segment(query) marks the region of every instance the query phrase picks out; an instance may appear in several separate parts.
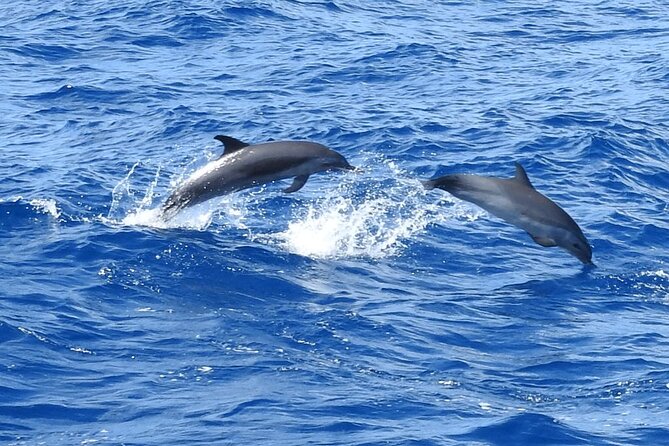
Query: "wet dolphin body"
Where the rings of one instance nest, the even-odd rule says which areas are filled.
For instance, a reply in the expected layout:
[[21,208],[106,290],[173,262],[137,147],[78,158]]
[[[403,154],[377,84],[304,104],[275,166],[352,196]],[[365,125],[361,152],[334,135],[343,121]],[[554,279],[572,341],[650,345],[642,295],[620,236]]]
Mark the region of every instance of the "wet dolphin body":
[[537,244],[546,247],[557,246],[567,251],[585,264],[591,264],[592,253],[590,245],[579,226],[575,222],[564,210],[533,187],[524,169],[519,163],[515,163],[516,172],[514,178],[497,178],[464,174],[447,175],[422,182],[427,190],[435,188],[443,189],[458,198],[475,204],[492,214],[526,231]]
[[293,184],[282,191],[288,193],[297,191],[303,187],[311,174],[332,169],[347,170],[355,170],[342,155],[318,143],[303,141],[279,141],[250,145],[228,136],[219,135],[214,138],[225,144],[224,152],[219,159],[212,161],[195,172],[169,196],[164,205],[162,215],[164,219],[169,219],[183,209],[206,201],[212,198],[277,180],[294,177]]

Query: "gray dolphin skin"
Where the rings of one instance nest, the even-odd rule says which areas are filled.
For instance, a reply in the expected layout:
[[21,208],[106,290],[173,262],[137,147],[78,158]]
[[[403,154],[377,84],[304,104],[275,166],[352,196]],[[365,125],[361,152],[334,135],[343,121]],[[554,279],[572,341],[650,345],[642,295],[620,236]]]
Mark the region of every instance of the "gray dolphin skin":
[[342,155],[320,144],[306,141],[279,141],[250,145],[229,136],[219,135],[214,138],[224,144],[224,152],[219,159],[212,161],[195,172],[169,196],[162,208],[162,217],[166,220],[171,218],[183,209],[206,201],[212,198],[277,180],[294,177],[292,185],[282,190],[286,193],[295,192],[302,188],[311,174],[329,170],[355,170]]
[[592,255],[591,246],[578,225],[564,210],[551,200],[537,191],[532,185],[524,169],[519,163],[515,163],[516,172],[514,178],[498,178],[464,174],[454,174],[423,181],[424,187],[429,190],[436,188],[444,190],[458,198],[475,204],[492,214],[526,231],[536,243],[544,247],[560,247],[579,259],[582,263],[592,265]]

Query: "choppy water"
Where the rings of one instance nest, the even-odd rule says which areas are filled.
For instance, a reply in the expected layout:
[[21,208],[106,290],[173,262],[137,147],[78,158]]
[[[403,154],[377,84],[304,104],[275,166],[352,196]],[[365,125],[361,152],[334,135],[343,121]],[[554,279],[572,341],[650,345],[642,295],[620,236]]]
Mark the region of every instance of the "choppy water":
[[[663,2],[381,2],[308,1],[190,2],[25,2],[0,5],[0,438],[4,444],[107,444],[150,445],[273,444],[277,445],[482,444],[662,444],[669,441],[669,82],[669,19]],[[169,227],[159,224],[154,211],[180,180],[221,153],[213,136],[221,132],[253,143],[276,139],[310,139],[336,149],[364,172],[316,174],[299,193],[283,195],[279,183],[226,196],[184,213]],[[417,179],[458,172],[511,177],[515,160],[524,164],[535,186],[570,212],[591,241],[598,269],[586,270],[564,251],[537,247],[525,233],[439,191],[424,192]]]

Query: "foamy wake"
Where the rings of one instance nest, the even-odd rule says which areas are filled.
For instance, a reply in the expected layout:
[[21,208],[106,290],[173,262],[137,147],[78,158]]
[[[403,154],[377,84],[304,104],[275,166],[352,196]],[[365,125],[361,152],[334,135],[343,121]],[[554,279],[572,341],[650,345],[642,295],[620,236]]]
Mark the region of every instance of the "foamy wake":
[[442,207],[426,197],[426,193],[418,180],[410,179],[392,162],[377,157],[368,161],[360,173],[351,173],[342,178],[340,185],[321,199],[316,200],[305,209],[297,210],[290,220],[287,229],[270,235],[269,239],[287,251],[312,258],[340,258],[361,257],[377,259],[396,255],[405,248],[414,235],[421,232],[429,225],[449,218]]
[[122,225],[135,226],[142,226],[160,229],[178,228],[202,231],[207,230],[219,215],[225,215],[226,223],[239,229],[247,229],[244,220],[246,213],[244,209],[239,207],[240,203],[227,197],[217,198],[192,208],[186,208],[168,220],[163,219],[160,206],[150,209],[139,208],[130,211],[117,222]]
[[380,258],[395,255],[414,234],[424,229],[435,218],[429,208],[422,203],[417,193],[407,195],[401,202],[392,196],[372,197],[365,197],[359,202],[344,196],[333,196],[318,201],[307,209],[305,215],[296,218],[288,224],[288,229],[273,236],[280,246],[289,251],[300,255],[317,258],[361,257]]

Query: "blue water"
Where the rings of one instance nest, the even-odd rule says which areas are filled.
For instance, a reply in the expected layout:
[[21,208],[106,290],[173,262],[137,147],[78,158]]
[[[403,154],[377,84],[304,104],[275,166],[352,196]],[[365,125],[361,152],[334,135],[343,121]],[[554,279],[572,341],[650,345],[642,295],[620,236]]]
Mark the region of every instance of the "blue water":
[[[214,444],[331,445],[579,445],[653,445],[669,443],[669,22],[664,2],[340,1],[47,2],[31,0],[0,5],[0,443],[11,445],[210,445]],[[188,211],[169,225],[161,224],[154,211],[180,181],[223,150],[213,136],[223,133],[252,143],[278,139],[310,139],[339,151],[363,172],[315,174],[301,191],[286,196],[278,183],[217,199]],[[597,269],[586,269],[563,250],[538,247],[524,232],[440,191],[423,191],[417,179],[457,172],[512,177],[514,160],[523,163],[534,185],[572,214],[592,244]]]

